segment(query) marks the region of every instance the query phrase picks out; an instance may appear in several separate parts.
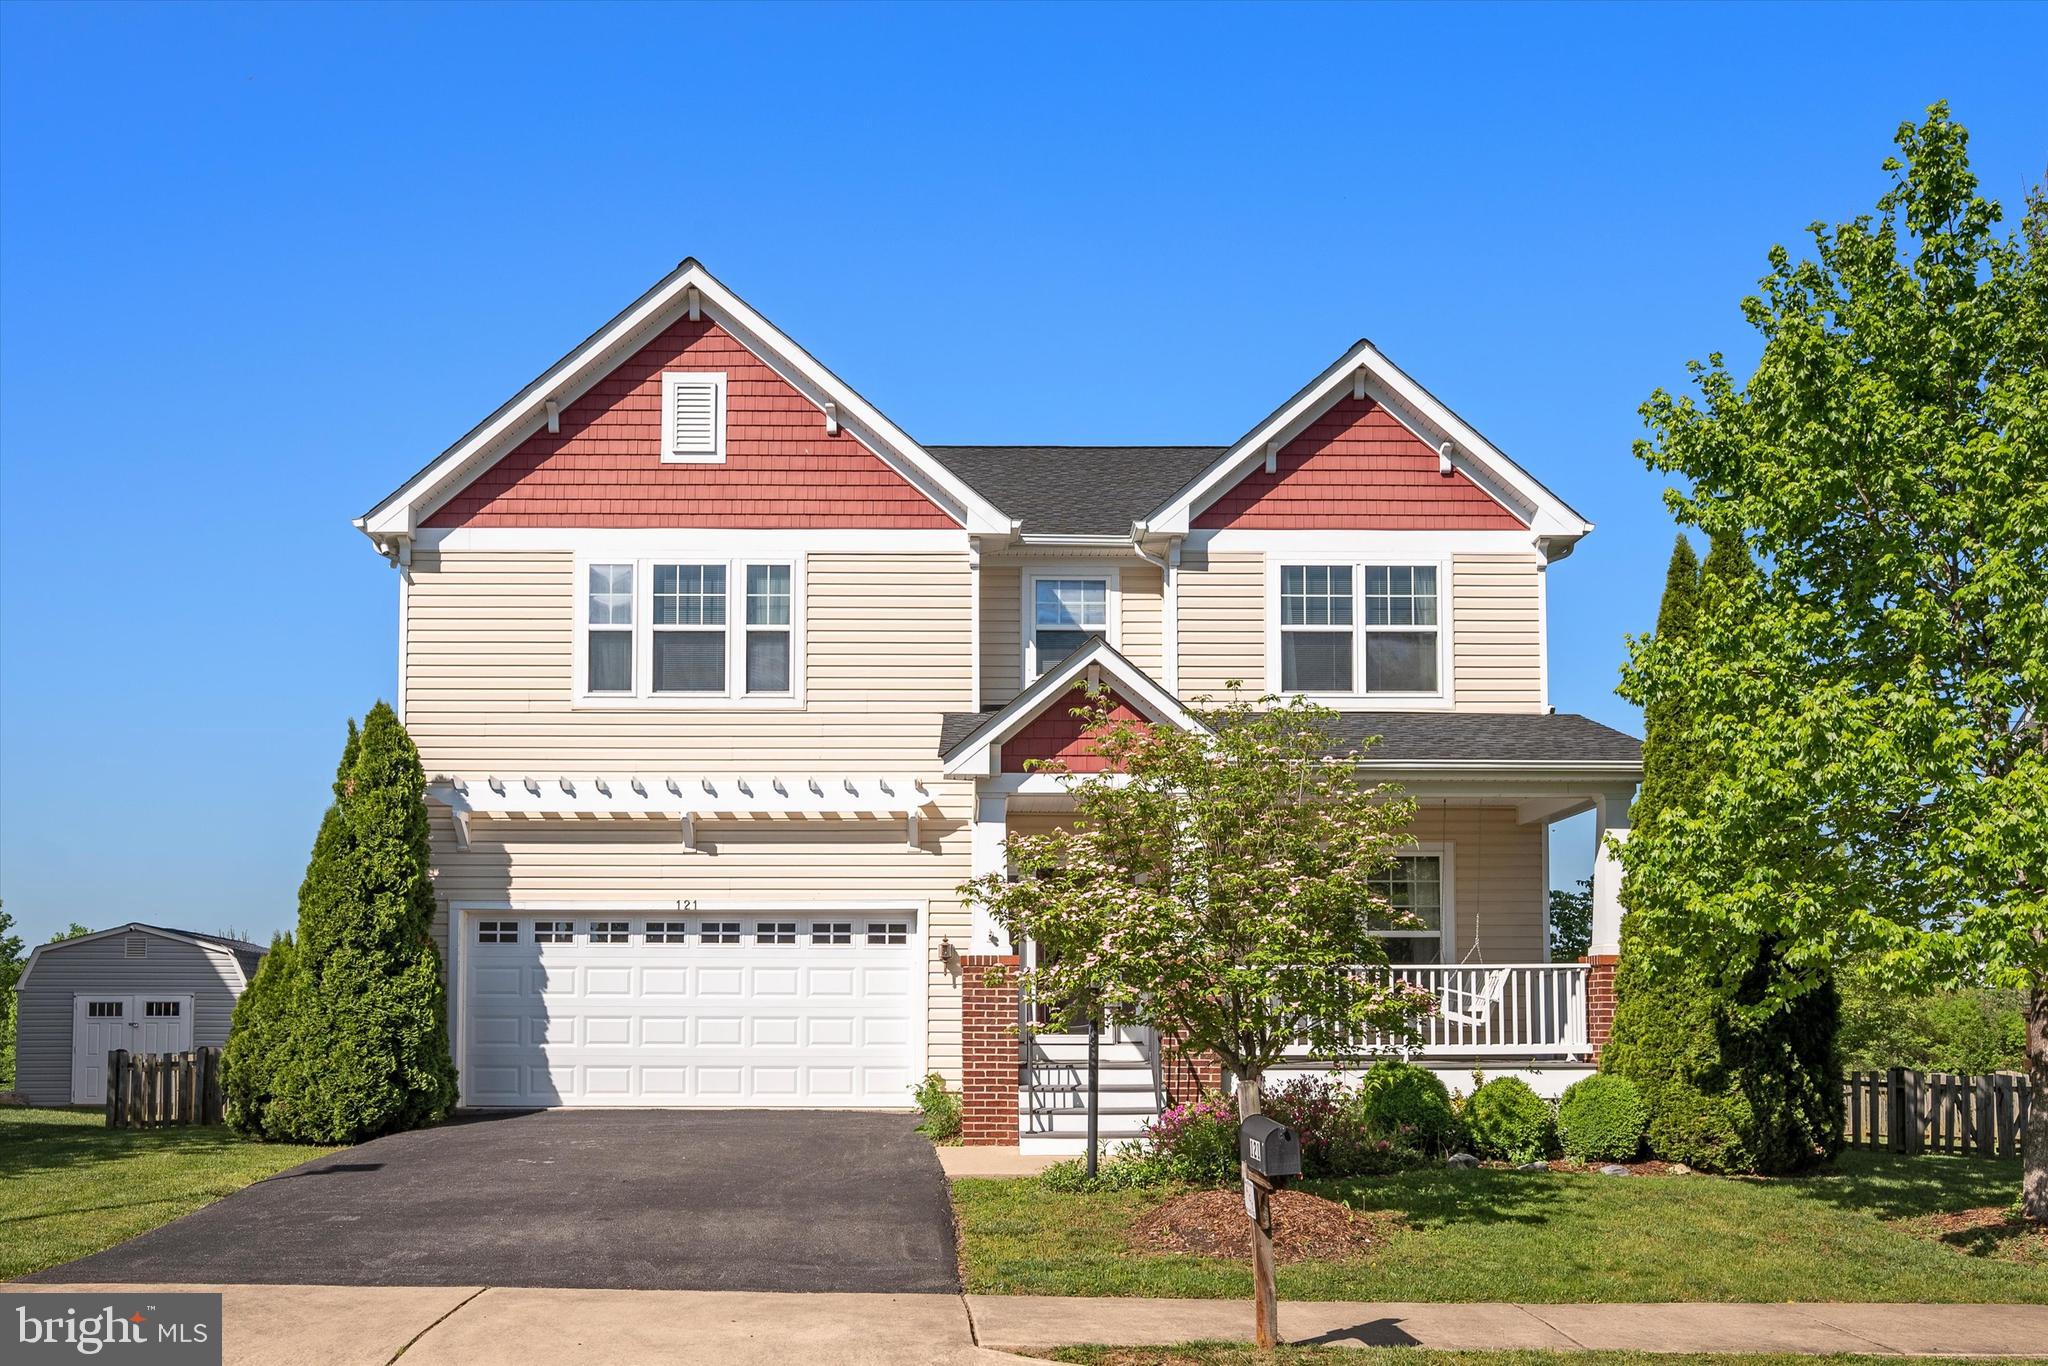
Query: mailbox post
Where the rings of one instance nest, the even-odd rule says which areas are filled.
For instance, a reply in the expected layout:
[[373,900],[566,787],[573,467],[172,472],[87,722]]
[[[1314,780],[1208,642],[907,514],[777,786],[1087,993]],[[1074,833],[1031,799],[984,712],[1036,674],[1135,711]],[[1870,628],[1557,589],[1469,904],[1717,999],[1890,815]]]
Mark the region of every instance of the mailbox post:
[[1271,1348],[1277,1344],[1277,1297],[1272,1236],[1272,1194],[1301,1174],[1301,1149],[1297,1132],[1260,1113],[1243,1113],[1258,1106],[1257,1089],[1239,1084],[1240,1121],[1238,1142],[1247,1213],[1253,1223],[1253,1250],[1255,1293],[1255,1341],[1260,1348]]

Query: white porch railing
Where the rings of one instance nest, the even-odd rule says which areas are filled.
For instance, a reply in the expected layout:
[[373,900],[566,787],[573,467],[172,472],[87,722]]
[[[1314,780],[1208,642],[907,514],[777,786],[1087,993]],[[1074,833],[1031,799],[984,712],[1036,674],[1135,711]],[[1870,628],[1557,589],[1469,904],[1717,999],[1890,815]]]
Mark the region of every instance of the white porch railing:
[[1586,1034],[1586,965],[1573,963],[1440,966],[1400,966],[1382,969],[1396,981],[1419,987],[1435,1001],[1437,1010],[1417,1022],[1419,1038],[1413,1042],[1392,1034],[1368,1038],[1367,1050],[1427,1059],[1509,1057],[1571,1058],[1591,1055]]

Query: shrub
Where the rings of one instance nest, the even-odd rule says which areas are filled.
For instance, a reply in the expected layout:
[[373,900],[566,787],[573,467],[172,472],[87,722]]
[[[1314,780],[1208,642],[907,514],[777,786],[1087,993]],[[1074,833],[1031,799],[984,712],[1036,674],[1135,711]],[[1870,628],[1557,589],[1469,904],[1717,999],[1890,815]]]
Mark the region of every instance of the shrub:
[[1452,1150],[1462,1138],[1461,1126],[1446,1087],[1439,1077],[1428,1069],[1392,1060],[1376,1063],[1363,1075],[1350,1101],[1365,1132],[1377,1138],[1404,1140],[1423,1154],[1438,1155]]
[[2024,996],[2019,990],[1981,988],[1917,994],[1887,990],[1858,971],[1840,974],[1842,1065],[1855,1070],[1883,1069],[1895,1066],[1924,1071],[1978,1073],[2003,1070],[2025,1070]]
[[1327,1081],[1314,1077],[1305,1076],[1295,1078],[1267,1093],[1262,1100],[1262,1113],[1294,1130],[1301,1146],[1304,1176],[1332,1175],[1331,1147],[1340,1123],[1342,1097]]
[[286,1066],[303,989],[294,942],[289,934],[278,934],[235,1005],[220,1062],[224,1118],[229,1125],[246,1134],[262,1136],[276,1087],[276,1074]]
[[1172,1106],[1147,1127],[1146,1152],[1168,1178],[1196,1185],[1223,1185],[1234,1181],[1239,1176],[1237,1150],[1237,1120],[1234,1110],[1223,1100],[1211,1097]]
[[1609,1041],[1601,1054],[1601,1070],[1633,1081],[1648,1110],[1647,1145],[1655,1156],[1706,1170],[1777,1174],[1805,1170],[1833,1155],[1841,1147],[1841,1072],[1836,1050],[1841,998],[1830,980],[1785,1004],[1773,1002],[1768,988],[1785,970],[1774,946],[1762,945],[1732,988],[1695,963],[1653,970],[1639,931],[1624,919],[1621,957],[1616,972],[1616,1007]]
[[388,704],[378,703],[350,736],[301,890],[292,972],[279,975],[296,989],[268,992],[237,1018],[249,1035],[234,1072],[224,1066],[224,1082],[241,1090],[240,1124],[270,1139],[346,1144],[439,1121],[454,1103],[457,1085],[448,1042],[441,958],[430,934],[434,911],[424,776],[416,749]]
[[1479,1086],[1466,1103],[1464,1119],[1475,1151],[1482,1156],[1522,1162],[1544,1157],[1550,1148],[1553,1125],[1549,1107],[1522,1079],[1502,1076]]
[[1565,1090],[1558,1107],[1557,1123],[1561,1148],[1566,1156],[1579,1161],[1628,1161],[1638,1156],[1647,1123],[1647,1109],[1634,1085],[1624,1077],[1598,1074],[1577,1081]]
[[924,1117],[917,1130],[935,1141],[956,1137],[960,1132],[962,1116],[962,1099],[948,1090],[944,1076],[931,1071],[913,1091],[914,1100]]
[[1084,1159],[1076,1158],[1053,1164],[1040,1173],[1038,1180],[1044,1189],[1065,1193],[1078,1193],[1140,1189],[1165,1184],[1173,1179],[1158,1159],[1138,1154],[1127,1154],[1099,1164],[1097,1175],[1091,1180],[1087,1175]]

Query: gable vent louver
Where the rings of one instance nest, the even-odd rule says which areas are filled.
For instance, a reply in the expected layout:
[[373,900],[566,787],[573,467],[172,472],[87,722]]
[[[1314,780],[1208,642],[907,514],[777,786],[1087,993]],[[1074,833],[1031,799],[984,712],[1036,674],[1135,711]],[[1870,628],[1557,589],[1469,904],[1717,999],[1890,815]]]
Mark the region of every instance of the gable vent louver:
[[665,419],[663,459],[670,462],[717,463],[724,459],[724,375],[710,373],[673,373],[663,376]]
[[141,959],[146,957],[147,937],[140,934],[130,934],[124,938],[124,956],[129,959]]

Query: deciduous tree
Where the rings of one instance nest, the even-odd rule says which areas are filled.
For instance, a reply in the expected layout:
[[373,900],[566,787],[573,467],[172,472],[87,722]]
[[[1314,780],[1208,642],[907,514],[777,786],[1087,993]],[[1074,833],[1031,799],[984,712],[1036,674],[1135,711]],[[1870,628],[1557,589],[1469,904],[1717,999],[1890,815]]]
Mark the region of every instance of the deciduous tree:
[[[1962,130],[1938,104],[1922,124],[1902,126],[1875,214],[1813,229],[1810,257],[1775,248],[1759,294],[1742,306],[1764,343],[1753,374],[1740,380],[1718,354],[1691,366],[1696,395],[1654,394],[1642,411],[1653,435],[1638,451],[1651,467],[1683,478],[1666,498],[1682,524],[1742,540],[1763,568],[1742,590],[1708,601],[1685,639],[1634,641],[1622,691],[1647,707],[1675,701],[1700,717],[1716,766],[1688,818],[1638,826],[1623,848],[1633,915],[1653,924],[1662,953],[1734,963],[1741,943],[1777,942],[1787,969],[1767,989],[1790,998],[1852,953],[1892,987],[1923,989],[1986,980],[2028,992],[2028,1065],[2036,1095],[2048,1095],[2048,632],[2048,208],[2037,187],[2017,233],[2001,234],[2001,207],[1978,193]],[[2023,1209],[2048,1222],[2048,1106],[2036,1105],[2025,1141]]]

